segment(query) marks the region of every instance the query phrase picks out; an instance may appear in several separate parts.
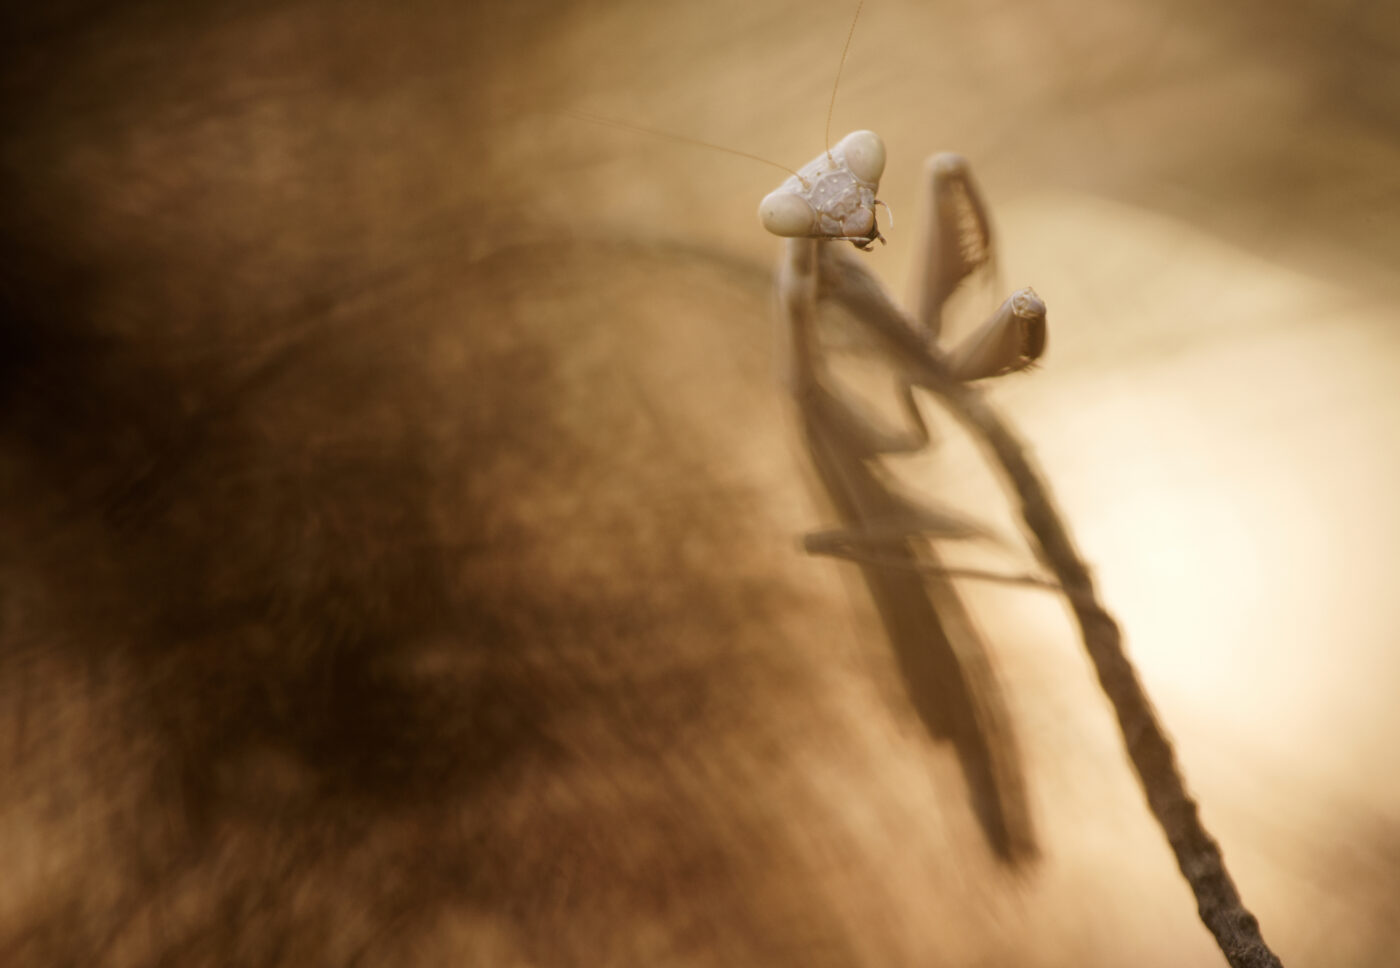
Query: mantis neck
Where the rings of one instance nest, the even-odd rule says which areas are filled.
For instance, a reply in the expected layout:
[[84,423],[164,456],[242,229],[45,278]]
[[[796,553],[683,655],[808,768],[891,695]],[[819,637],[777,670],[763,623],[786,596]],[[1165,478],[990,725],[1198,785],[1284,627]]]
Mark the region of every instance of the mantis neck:
[[818,365],[818,357],[814,345],[818,274],[818,240],[807,238],[792,238],[787,241],[778,269],[777,294],[784,332],[784,373],[791,393],[797,398],[803,397],[815,382]]

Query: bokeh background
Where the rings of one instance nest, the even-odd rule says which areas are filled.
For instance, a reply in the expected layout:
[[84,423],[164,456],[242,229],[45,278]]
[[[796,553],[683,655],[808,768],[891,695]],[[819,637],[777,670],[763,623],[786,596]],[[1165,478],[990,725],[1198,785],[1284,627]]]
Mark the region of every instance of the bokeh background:
[[[822,149],[828,99],[854,5],[845,2],[61,3],[0,15],[0,521],[1,954],[6,964],[961,965],[1222,964],[1145,806],[1061,604],[1043,593],[968,586],[1019,733],[1042,855],[1009,869],[983,843],[951,752],[918,729],[859,585],[837,564],[800,557],[796,536],[825,523],[776,379],[768,281],[779,244],[758,229],[753,209],[782,173],[723,153],[578,119],[582,113],[707,141],[797,167]],[[999,384],[993,396],[1035,445],[1246,898],[1285,964],[1390,965],[1400,938],[1400,770],[1395,769],[1400,488],[1400,13],[1385,3],[869,3],[855,28],[832,130],[877,129],[891,152],[881,195],[897,219],[869,264],[900,294],[912,286],[921,159],[948,148],[968,156],[994,212],[1004,289],[1032,284],[1050,306],[1050,349],[1041,369]],[[951,427],[937,453],[901,469],[933,494],[1017,534],[994,478]],[[1033,568],[1028,552],[1011,551],[1000,567]]]

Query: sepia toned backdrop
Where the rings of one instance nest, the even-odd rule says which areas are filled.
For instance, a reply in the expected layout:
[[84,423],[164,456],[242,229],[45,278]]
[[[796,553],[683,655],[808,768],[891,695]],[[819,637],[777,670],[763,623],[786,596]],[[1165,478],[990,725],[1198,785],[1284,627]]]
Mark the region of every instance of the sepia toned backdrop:
[[[756,202],[786,176],[760,163],[580,116],[673,133],[797,167],[822,150],[828,103],[854,6],[845,2],[67,3],[0,17],[0,846],[0,960],[12,965],[1223,965],[1146,807],[1061,603],[1042,591],[967,584],[1021,748],[1040,855],[1009,866],[987,848],[951,749],[921,731],[860,585],[842,565],[800,555],[798,536],[828,523],[778,384],[768,287],[779,244],[756,225]],[[1400,942],[1400,771],[1396,771],[1400,444],[1400,19],[1386,4],[933,3],[870,0],[855,27],[831,130],[876,129],[890,150],[881,196],[895,216],[870,264],[898,295],[912,290],[922,158],[944,149],[969,157],[997,222],[1002,290],[1032,284],[1049,305],[1050,349],[1039,370],[1002,381],[991,393],[1036,447],[1244,896],[1285,965],[1385,966]],[[1008,548],[971,561],[1021,573],[1036,568],[992,474],[946,420],[936,454],[901,466],[903,478],[999,529]]]

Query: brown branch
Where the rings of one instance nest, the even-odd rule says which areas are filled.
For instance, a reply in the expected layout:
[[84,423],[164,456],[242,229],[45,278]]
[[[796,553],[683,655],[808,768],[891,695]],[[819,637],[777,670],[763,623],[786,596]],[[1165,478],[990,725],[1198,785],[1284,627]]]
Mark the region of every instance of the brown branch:
[[917,336],[915,328],[867,270],[851,258],[832,254],[823,259],[822,280],[829,296],[847,305],[882,336],[896,359],[909,369],[910,377],[940,398],[996,461],[1019,500],[1021,514],[1072,607],[1097,676],[1116,713],[1130,761],[1138,775],[1149,806],[1162,829],[1197,900],[1199,914],[1233,968],[1281,968],[1281,963],[1263,940],[1257,920],[1245,907],[1225,865],[1221,850],[1202,823],[1197,805],[1187,790],[1171,744],[1124,649],[1119,626],[1097,598],[1089,568],[1082,560],[1031,452],[976,388],[953,380],[942,363]]

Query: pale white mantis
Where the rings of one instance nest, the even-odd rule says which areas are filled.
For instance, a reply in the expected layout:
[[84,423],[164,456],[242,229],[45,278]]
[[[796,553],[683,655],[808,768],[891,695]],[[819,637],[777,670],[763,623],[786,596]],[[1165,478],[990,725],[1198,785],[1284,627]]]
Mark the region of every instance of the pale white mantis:
[[[860,564],[917,706],[932,730],[953,737],[989,840],[1008,859],[1034,849],[1012,733],[975,630],[950,583],[956,572],[941,570],[930,541],[976,535],[979,529],[941,511],[922,506],[891,487],[879,464],[884,455],[928,444],[928,435],[912,395],[915,386],[931,391],[973,432],[1013,488],[1027,527],[1078,619],[1087,650],[1119,720],[1126,747],[1151,807],[1197,897],[1199,912],[1231,965],[1241,968],[1279,966],[1227,872],[1218,846],[1205,830],[1175,762],[1173,750],[1122,647],[1120,630],[1104,607],[1029,451],[968,381],[1023,369],[1037,359],[1045,347],[1045,306],[1029,288],[1013,294],[971,337],[945,354],[938,347],[941,308],[960,283],[992,257],[985,210],[962,160],[939,155],[930,162],[926,271],[917,318],[904,315],[857,260],[832,254],[831,241],[850,241],[862,249],[879,236],[874,202],[885,153],[877,135],[860,130],[821,154],[764,201],[759,216],[769,230],[788,238],[777,276],[778,298],[790,355],[789,379],[812,460],[843,522],[843,529],[808,537],[808,550],[846,556]],[[816,329],[818,301],[839,301],[882,348],[894,374],[909,425],[892,433],[863,415],[833,380]],[[939,708],[924,707],[929,674],[940,678]]]
[[[897,485],[883,463],[887,457],[928,447],[931,441],[915,394],[925,391],[938,398],[973,435],[1007,482],[1051,579],[1012,578],[1061,591],[1071,607],[1100,681],[1114,708],[1128,753],[1149,802],[1197,899],[1201,917],[1235,968],[1267,968],[1281,964],[1262,940],[1257,921],[1243,906],[1218,847],[1203,826],[1175,762],[1175,754],[1122,647],[1118,625],[1098,600],[1089,568],[1083,561],[1029,451],[970,381],[1025,370],[1041,356],[1046,346],[1046,306],[1030,288],[1013,293],[972,335],[952,346],[942,346],[942,312],[952,293],[993,260],[989,219],[965,161],[954,155],[938,155],[928,164],[927,248],[916,313],[905,314],[857,259],[827,243],[849,242],[862,251],[881,238],[877,194],[885,166],[885,145],[873,131],[856,131],[827,148],[763,200],[758,213],[765,228],[786,239],[777,275],[777,299],[787,353],[786,375],[813,466],[842,524],[806,537],[807,551],[852,559],[859,567],[893,648],[913,705],[931,733],[953,741],[988,840],[999,855],[1012,863],[1034,855],[1035,844],[1015,737],[981,639],[955,589],[958,571],[942,567],[933,542],[981,536],[983,528],[926,503]],[[878,346],[900,401],[901,426],[886,426],[843,389],[817,327],[820,302],[839,303],[867,342]]]
[[[851,241],[862,249],[879,236],[873,203],[883,165],[883,146],[872,132],[856,132],[812,161],[762,204],[759,215],[769,229],[788,237],[777,277],[778,300],[791,356],[789,379],[813,463],[843,521],[843,529],[808,536],[808,550],[848,557],[859,563],[915,701],[931,730],[953,738],[990,842],[1011,860],[1034,849],[1013,737],[975,630],[950,583],[956,572],[941,570],[931,540],[974,536],[980,529],[896,491],[879,467],[882,456],[929,442],[912,388],[931,390],[973,434],[1002,471],[1017,498],[1028,529],[1075,614],[1088,652],[1119,720],[1127,749],[1148,801],[1197,897],[1199,913],[1231,965],[1241,968],[1280,966],[1232,883],[1218,846],[1204,828],[1175,762],[1174,752],[1123,649],[1118,626],[1098,600],[1088,567],[1081,559],[1029,451],[968,381],[1026,368],[1045,346],[1045,306],[1029,289],[1013,294],[971,338],[944,355],[938,351],[939,315],[953,289],[992,255],[984,207],[961,159],[943,155],[930,162],[929,251],[918,319],[904,315],[857,260],[832,253],[831,241]],[[839,301],[881,346],[895,376],[910,426],[891,433],[860,412],[832,378],[815,324],[820,299]],[[931,676],[937,678],[939,707],[929,707]],[[846,194],[817,192],[822,185],[846,185]]]
[[[929,255],[920,330],[872,314],[861,302],[877,290],[849,259],[838,258],[824,242],[849,241],[862,250],[879,237],[875,196],[885,163],[885,148],[875,132],[857,130],[820,155],[762,201],[759,218],[768,230],[787,238],[777,281],[777,299],[786,329],[787,373],[811,459],[843,526],[806,536],[806,550],[857,561],[897,658],[908,696],[930,734],[953,743],[988,840],[998,855],[1013,863],[1035,854],[1035,839],[1014,731],[983,640],[931,545],[931,538],[963,539],[986,535],[983,529],[901,490],[881,466],[882,457],[928,448],[931,439],[913,392],[923,379],[899,362],[913,348],[935,355],[943,306],[962,282],[992,261],[991,236],[983,205],[964,161],[954,155],[937,156],[929,166]],[[846,393],[832,373],[815,320],[823,287],[851,310],[851,319],[878,348],[894,373],[903,426],[884,426]],[[1045,308],[1031,290],[1019,291],[946,358],[954,379],[972,379],[1023,369],[1040,356],[1045,344]]]
[[[992,236],[984,204],[963,158],[940,154],[928,164],[927,247],[917,326],[911,326],[865,306],[880,287],[823,243],[847,241],[862,251],[883,238],[878,227],[878,189],[886,164],[886,148],[877,133],[863,129],[847,135],[789,177],[758,206],[765,229],[787,239],[777,278],[777,300],[786,330],[787,377],[798,411],[810,457],[843,527],[807,535],[806,550],[856,560],[893,648],[910,701],[930,735],[953,743],[989,843],[1002,859],[1015,863],[1035,855],[1035,838],[1015,734],[983,640],[930,542],[936,538],[963,539],[986,535],[983,529],[900,490],[881,466],[883,456],[923,450],[932,443],[913,390],[924,381],[919,372],[900,363],[912,351],[941,360],[954,380],[970,380],[1023,370],[1042,355],[1046,341],[1045,306],[1029,288],[1017,292],[945,357],[938,348],[943,310],[952,294],[970,277],[993,264]],[[885,427],[843,390],[831,372],[817,327],[817,306],[824,290],[851,311],[851,319],[892,367],[903,426]]]

